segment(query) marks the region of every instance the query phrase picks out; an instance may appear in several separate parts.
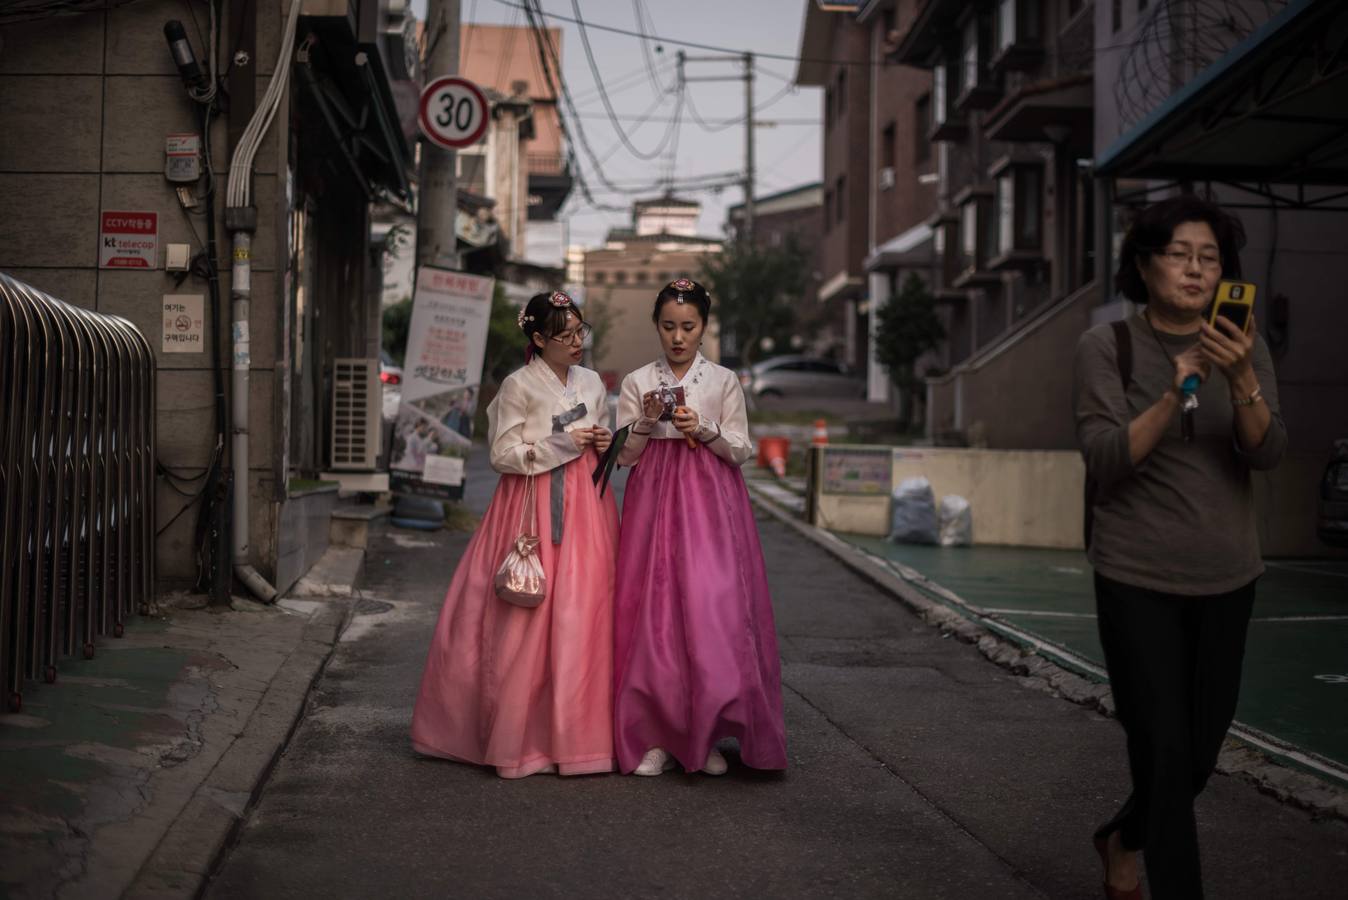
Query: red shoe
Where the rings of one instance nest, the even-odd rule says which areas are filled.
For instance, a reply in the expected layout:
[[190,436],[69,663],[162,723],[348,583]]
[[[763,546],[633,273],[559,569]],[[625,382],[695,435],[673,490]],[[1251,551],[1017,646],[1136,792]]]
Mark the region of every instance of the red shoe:
[[1131,889],[1120,889],[1109,884],[1108,877],[1109,868],[1108,845],[1108,835],[1096,834],[1093,840],[1094,845],[1101,859],[1104,869],[1104,889],[1107,900],[1145,900],[1140,883]]

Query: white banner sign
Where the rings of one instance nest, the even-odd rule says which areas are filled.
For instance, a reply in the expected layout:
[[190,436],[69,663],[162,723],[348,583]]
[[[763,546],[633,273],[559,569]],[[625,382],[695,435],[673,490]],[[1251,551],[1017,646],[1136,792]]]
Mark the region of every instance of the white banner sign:
[[462,494],[463,462],[471,445],[472,427],[482,375],[494,283],[492,278],[424,266],[418,271],[401,387],[401,399],[390,458],[391,486],[395,492],[455,499]]

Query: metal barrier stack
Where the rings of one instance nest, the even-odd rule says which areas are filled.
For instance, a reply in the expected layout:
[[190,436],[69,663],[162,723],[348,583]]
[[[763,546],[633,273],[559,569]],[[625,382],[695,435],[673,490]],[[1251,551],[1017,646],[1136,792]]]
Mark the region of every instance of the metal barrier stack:
[[123,623],[134,607],[145,614],[154,596],[155,359],[150,344],[129,320],[73,307],[0,272],[0,678],[10,711],[20,711],[25,680],[56,681],[58,657],[79,654],[92,659],[97,636],[123,633]]

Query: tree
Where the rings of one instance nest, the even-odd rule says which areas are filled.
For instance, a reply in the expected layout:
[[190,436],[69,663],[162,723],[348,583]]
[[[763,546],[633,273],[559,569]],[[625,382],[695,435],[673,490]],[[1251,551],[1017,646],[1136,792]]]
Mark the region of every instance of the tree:
[[743,241],[735,241],[726,245],[723,252],[710,258],[704,265],[704,275],[723,334],[733,334],[743,362],[747,366],[761,357],[760,346],[764,338],[771,338],[776,347],[789,347],[799,307],[810,277],[808,258],[792,234],[783,245],[776,247],[758,247]]
[[912,415],[919,383],[915,373],[915,364],[923,354],[936,348],[945,336],[945,329],[937,313],[934,297],[921,277],[910,272],[899,291],[878,313],[878,326],[875,341],[876,358],[888,371],[891,380],[900,391],[902,402],[900,424],[906,431],[912,424]]
[[519,310],[506,297],[501,281],[497,280],[494,287],[484,361],[484,379],[489,378],[498,383],[511,371],[523,363],[526,341],[518,323]]
[[406,350],[413,302],[410,298],[384,308],[382,315],[382,346],[393,358],[398,365],[403,365]]
[[601,296],[596,290],[587,294],[584,310],[585,319],[592,329],[590,352],[592,360],[598,361],[603,358],[607,348],[607,339],[615,322],[623,315],[623,311],[616,308],[609,294]]

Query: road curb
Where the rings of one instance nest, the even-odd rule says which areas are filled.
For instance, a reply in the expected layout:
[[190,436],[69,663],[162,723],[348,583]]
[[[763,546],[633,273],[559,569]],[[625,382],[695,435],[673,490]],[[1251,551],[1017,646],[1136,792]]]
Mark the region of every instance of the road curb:
[[[1042,656],[1037,649],[998,634],[951,607],[929,598],[898,573],[826,530],[802,521],[771,498],[749,479],[745,479],[754,504],[840,561],[855,573],[904,604],[929,625],[974,646],[988,659],[1016,675],[1022,685],[1058,696],[1114,718],[1114,705],[1108,683],[1081,675]],[[1348,821],[1348,789],[1276,760],[1251,741],[1228,736],[1218,761],[1217,772],[1246,780],[1262,792],[1314,814]],[[1276,740],[1255,732],[1252,737],[1276,748]],[[933,592],[950,594],[937,584],[922,579]]]
[[167,830],[123,896],[129,900],[160,900],[199,896],[213,872],[218,869],[303,716],[309,694],[330,659],[353,608],[354,598],[333,597],[313,614],[302,633],[298,644],[278,669],[246,723]]

